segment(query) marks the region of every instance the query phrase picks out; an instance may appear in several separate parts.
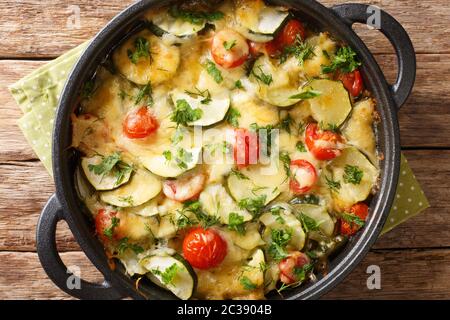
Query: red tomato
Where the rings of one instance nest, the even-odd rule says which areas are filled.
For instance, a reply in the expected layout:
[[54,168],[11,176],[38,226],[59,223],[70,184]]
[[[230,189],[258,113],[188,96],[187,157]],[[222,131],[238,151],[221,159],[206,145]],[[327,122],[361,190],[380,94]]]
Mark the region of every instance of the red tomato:
[[307,126],[305,133],[305,142],[310,152],[314,155],[316,159],[321,160],[330,160],[340,155],[343,147],[343,141],[342,137],[338,134],[334,132],[327,130],[320,130],[317,124],[312,123]]
[[[112,239],[112,238],[116,239],[117,235],[113,232],[115,228],[111,228],[113,223],[113,217],[116,217],[117,213],[118,212],[114,212],[108,211],[104,209],[100,209],[97,214],[95,218],[95,225],[96,231],[99,237],[104,241],[108,241]],[[106,229],[111,229],[112,233],[112,237],[107,237],[104,233]]]
[[303,25],[300,21],[296,20],[290,20],[276,36],[274,39],[266,44],[266,50],[269,55],[275,55],[281,51],[282,51],[284,47],[294,44],[299,35],[301,39],[305,39],[305,29]]
[[240,169],[247,166],[250,164],[256,164],[259,158],[259,145],[258,136],[256,132],[251,132],[246,129],[240,128],[234,130],[235,137],[235,141],[233,153],[235,162]]
[[354,72],[340,74],[338,78],[341,80],[344,86],[350,94],[354,97],[358,97],[362,92],[364,88],[364,86],[360,71],[358,70],[352,71]]
[[205,229],[201,227],[197,227],[192,229],[191,229],[185,237],[183,243],[183,254],[185,259],[194,267],[200,269],[209,269],[218,266],[224,259],[227,253],[227,244],[217,232],[212,229]]
[[217,64],[225,68],[234,68],[239,66],[243,64],[247,59],[249,55],[249,46],[245,38],[241,35],[235,31],[230,29],[225,29],[215,34],[212,43],[211,53],[214,60]]
[[165,180],[163,184],[163,191],[164,195],[169,198],[176,201],[182,202],[195,199],[203,189],[206,180],[206,176],[202,173],[189,173],[177,179],[173,180]]
[[290,188],[294,194],[303,194],[308,192],[314,185],[317,181],[317,173],[315,167],[309,162],[305,160],[300,159],[296,160],[292,160],[290,165],[290,169],[292,174],[292,178],[290,180]]
[[158,123],[156,118],[152,114],[150,110],[146,107],[141,107],[140,109],[134,110],[128,113],[123,123],[123,131],[127,137],[131,139],[135,139],[144,138],[155,132],[158,128]]
[[280,262],[279,265],[280,275],[280,279],[283,283],[287,284],[291,284],[303,279],[299,279],[295,272],[295,268],[301,268],[306,265],[310,263],[310,258],[305,254],[297,251],[292,253],[287,257]]
[[[361,220],[366,221],[368,214],[369,207],[364,203],[358,203],[354,205],[353,205],[351,209],[350,210],[350,214],[352,214],[358,216]],[[362,227],[352,222],[348,222],[342,219],[341,220],[341,224],[340,228],[341,234],[350,236],[355,234],[355,233]]]
[[251,41],[248,41],[249,49],[251,55],[255,57],[261,54],[263,51],[265,45],[264,43],[260,43]]

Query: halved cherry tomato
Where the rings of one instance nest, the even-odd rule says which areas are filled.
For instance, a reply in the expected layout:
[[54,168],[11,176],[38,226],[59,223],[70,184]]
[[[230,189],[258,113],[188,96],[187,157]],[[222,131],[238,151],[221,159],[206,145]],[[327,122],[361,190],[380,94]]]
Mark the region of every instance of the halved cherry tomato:
[[299,35],[304,40],[306,34],[305,29],[303,25],[300,21],[294,19],[289,21],[277,35],[274,39],[266,44],[266,50],[269,55],[273,56],[282,51],[284,47],[294,44]]
[[249,46],[245,38],[237,32],[228,28],[216,33],[212,41],[212,46],[211,50],[212,56],[215,62],[219,65],[225,68],[234,68],[239,66],[243,64],[247,59],[249,55]]
[[307,146],[309,151],[314,155],[316,159],[321,160],[330,160],[340,155],[343,148],[343,138],[338,134],[334,132],[327,130],[321,130],[317,124],[312,123],[307,126],[305,133],[305,142]]
[[224,259],[227,253],[227,244],[219,234],[212,229],[205,229],[201,227],[197,227],[192,229],[191,229],[185,237],[183,243],[183,254],[185,259],[194,267],[200,269],[209,269],[218,266]]
[[[105,209],[100,209],[97,214],[95,218],[95,226],[97,235],[104,241],[109,241],[113,239],[117,239],[118,235],[114,233],[115,228],[113,225],[113,218],[116,217],[117,219],[117,212],[108,211]],[[109,230],[107,229],[111,230],[111,237],[109,237],[105,234],[105,230]],[[116,223],[118,223],[118,220],[116,220]]]
[[296,269],[301,268],[310,263],[310,258],[305,254],[301,252],[297,251],[292,253],[287,257],[280,262],[279,265],[280,275],[280,279],[283,283],[287,284],[291,284],[297,282],[301,280],[296,273]]
[[202,173],[189,173],[177,179],[173,180],[165,180],[163,184],[163,192],[166,197],[179,202],[182,202],[195,199],[203,189],[206,180],[206,176]]
[[338,79],[341,80],[344,86],[347,90],[353,97],[357,97],[360,95],[364,88],[364,86],[360,71],[358,70],[354,70],[353,72],[349,73],[343,73],[339,74]]
[[135,139],[144,138],[155,132],[158,128],[158,124],[157,120],[152,113],[147,107],[141,107],[140,109],[134,110],[128,113],[123,123],[123,131],[127,137],[131,139]]
[[247,166],[250,164],[256,164],[259,158],[259,143],[258,136],[256,132],[252,132],[246,129],[240,128],[234,130],[235,140],[233,153],[235,162],[240,169]]
[[[358,203],[354,205],[353,205],[350,210],[350,214],[352,214],[358,217],[363,221],[366,221],[368,215],[369,207],[364,203]],[[345,219],[341,219],[341,223],[340,230],[342,235],[346,235],[350,236],[355,234],[361,227],[361,226],[353,222],[349,222],[344,220]]]
[[290,165],[290,169],[292,174],[290,181],[290,188],[294,194],[303,194],[308,192],[314,185],[317,181],[317,173],[315,167],[309,162],[305,160],[299,159],[297,160],[292,160]]

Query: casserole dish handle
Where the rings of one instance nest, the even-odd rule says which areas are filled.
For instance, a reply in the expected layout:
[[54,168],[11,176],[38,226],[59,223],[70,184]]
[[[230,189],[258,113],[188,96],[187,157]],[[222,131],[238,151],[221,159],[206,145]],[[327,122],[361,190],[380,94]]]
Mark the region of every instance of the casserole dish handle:
[[[351,3],[347,4],[337,5],[330,8],[350,27],[355,23],[362,23],[372,27],[378,28],[387,38],[394,48],[397,56],[398,66],[398,74],[395,84],[389,86],[396,105],[400,108],[406,101],[411,92],[415,81],[416,71],[416,60],[414,48],[410,39],[406,31],[399,22],[386,12],[375,6],[360,4]],[[379,17],[379,25],[373,25],[372,20],[377,23],[377,17]]]
[[40,261],[49,278],[62,290],[72,296],[81,299],[119,299],[124,297],[119,293],[106,281],[101,284],[90,283],[79,278],[79,276],[68,269],[61,259],[56,246],[56,233],[57,223],[65,218],[59,202],[54,194],[49,200],[44,208],[38,221],[36,237],[37,251]]

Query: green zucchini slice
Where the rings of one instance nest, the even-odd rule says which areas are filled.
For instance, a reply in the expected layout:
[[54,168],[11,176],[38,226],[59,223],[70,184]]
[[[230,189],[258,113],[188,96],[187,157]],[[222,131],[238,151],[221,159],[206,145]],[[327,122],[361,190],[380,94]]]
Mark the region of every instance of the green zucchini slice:
[[296,210],[298,214],[303,214],[314,220],[320,231],[325,235],[329,237],[333,235],[335,223],[328,213],[326,207],[317,205],[307,204],[298,204],[293,206]]
[[[376,185],[379,174],[379,170],[368,160],[366,156],[357,149],[353,147],[349,147],[344,149],[341,155],[335,159],[329,164],[328,169],[331,173],[334,180],[340,182],[340,187],[334,192],[332,194],[338,205],[343,208],[348,208],[358,202],[366,200],[372,189]],[[350,169],[350,166],[363,173],[359,183],[353,180],[353,184],[346,174],[346,167]]]
[[214,124],[223,120],[229,108],[230,104],[230,100],[228,92],[226,93],[216,94],[212,96],[206,96],[198,95],[194,96],[191,94],[177,90],[175,90],[171,95],[174,105],[177,105],[177,101],[186,101],[192,109],[201,109],[201,116],[198,120],[188,123],[188,125],[193,126],[208,126]]
[[236,8],[236,19],[239,24],[252,32],[256,34],[271,35],[275,34],[277,30],[281,27],[289,15],[289,12],[283,8],[266,6],[263,1],[247,1]]
[[[193,169],[197,165],[200,156],[201,148],[194,148],[190,149],[168,150],[166,155],[159,155],[151,157],[146,158],[142,158],[141,161],[145,167],[153,173],[157,175],[162,177],[173,178],[178,176],[189,170]],[[182,155],[179,154],[181,150],[182,150]]]
[[162,188],[162,183],[155,175],[144,169],[137,169],[129,183],[117,189],[100,193],[100,199],[109,204],[119,207],[135,207],[141,205],[157,196],[160,192]]
[[206,20],[197,24],[192,23],[188,21],[182,19],[176,18],[169,14],[169,11],[164,13],[160,13],[153,16],[151,22],[159,28],[164,31],[170,34],[174,35],[178,37],[182,37],[189,36],[195,34],[205,28]]
[[314,98],[308,100],[309,102],[313,118],[318,122],[327,125],[331,125],[340,126],[345,121],[352,110],[352,107],[348,92],[340,81],[335,81],[324,79],[315,80],[310,83],[310,87],[315,91],[320,92],[320,95]]
[[156,284],[172,292],[174,295],[183,300],[189,299],[195,291],[197,284],[197,277],[192,267],[180,255],[176,254],[172,256],[166,255],[155,255],[147,257],[141,260],[140,263],[149,273],[147,274],[149,279]]
[[130,179],[133,170],[123,170],[123,174],[120,175],[114,170],[109,171],[107,174],[96,174],[91,166],[98,165],[103,161],[103,157],[97,155],[90,158],[84,157],[81,160],[81,166],[87,179],[95,189],[100,191],[111,190],[116,188],[128,182]]

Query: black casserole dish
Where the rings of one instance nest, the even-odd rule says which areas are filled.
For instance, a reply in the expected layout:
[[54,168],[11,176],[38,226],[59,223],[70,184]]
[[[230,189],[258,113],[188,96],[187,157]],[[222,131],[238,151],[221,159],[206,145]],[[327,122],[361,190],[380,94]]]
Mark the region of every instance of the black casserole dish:
[[[156,299],[170,299],[174,297],[168,292],[150,284],[142,285],[136,290],[135,281],[124,274],[121,267],[111,270],[106,256],[100,243],[93,234],[81,202],[74,191],[74,169],[78,162],[77,155],[71,149],[71,125],[70,116],[77,103],[78,95],[84,82],[91,77],[97,66],[118,42],[131,30],[138,27],[140,15],[144,10],[167,4],[167,1],[141,1],[126,9],[110,22],[92,41],[74,68],[64,89],[57,113],[53,138],[53,162],[56,190],[56,195],[51,198],[42,213],[37,230],[37,249],[42,265],[51,279],[64,291],[78,298],[97,299],[114,299],[124,297]],[[363,64],[362,70],[365,84],[372,93],[377,102],[377,110],[380,116],[377,130],[378,138],[378,151],[383,156],[380,165],[381,175],[379,192],[371,202],[371,213],[364,230],[351,240],[344,249],[331,261],[328,274],[314,283],[287,291],[283,296],[287,299],[306,299],[317,298],[335,286],[355,267],[377,238],[389,213],[396,189],[400,160],[400,146],[397,113],[399,108],[406,100],[412,88],[415,77],[415,55],[410,39],[399,23],[385,12],[381,11],[381,30],[394,45],[398,58],[399,74],[395,85],[388,85],[379,67],[365,45],[351,29],[351,25],[356,22],[365,23],[373,13],[367,5],[347,4],[333,7],[328,9],[314,1],[270,1],[274,4],[288,6],[300,12],[303,19],[319,29],[328,31],[337,39],[341,40],[354,48]],[[84,252],[105,277],[104,284],[93,284],[82,281],[80,289],[69,289],[66,282],[72,275],[68,273],[56,250],[55,237],[56,224],[60,220],[65,220]],[[276,294],[268,297],[276,299]]]

